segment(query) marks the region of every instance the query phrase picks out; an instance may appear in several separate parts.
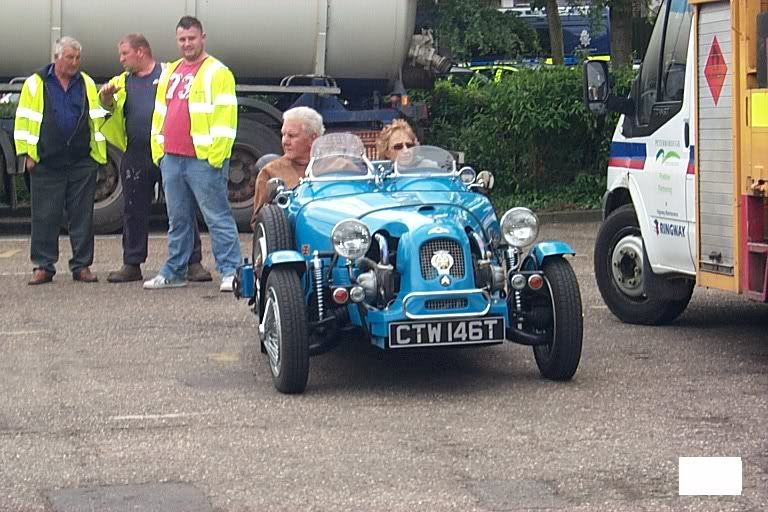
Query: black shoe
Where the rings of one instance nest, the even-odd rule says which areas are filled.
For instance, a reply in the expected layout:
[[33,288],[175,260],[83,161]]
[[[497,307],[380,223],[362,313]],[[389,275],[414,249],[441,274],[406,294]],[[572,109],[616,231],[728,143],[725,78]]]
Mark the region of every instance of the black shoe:
[[212,277],[211,273],[204,268],[201,263],[190,263],[188,267],[187,278],[188,281],[201,282],[207,282],[212,281]]
[[143,279],[142,273],[139,265],[132,265],[124,264],[120,270],[110,272],[107,277],[107,281],[113,283],[122,283],[126,282],[139,281]]

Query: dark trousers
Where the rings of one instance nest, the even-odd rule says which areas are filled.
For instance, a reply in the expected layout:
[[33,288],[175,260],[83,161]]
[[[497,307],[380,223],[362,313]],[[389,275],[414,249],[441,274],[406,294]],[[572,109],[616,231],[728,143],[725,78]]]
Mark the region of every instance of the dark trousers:
[[[123,224],[123,263],[130,265],[140,265],[146,261],[148,253],[148,230],[150,213],[155,186],[161,179],[161,173],[158,167],[152,162],[150,152],[148,147],[136,149],[130,145],[123,156],[120,170],[124,197]],[[193,242],[193,249],[188,263],[198,263],[202,261],[201,242],[197,222],[193,222],[194,231]]]
[[98,164],[89,156],[67,166],[49,166],[43,162],[36,164],[29,173],[30,177],[32,226],[31,227],[31,259],[35,268],[41,268],[55,273],[55,264],[58,260],[59,254],[58,238],[62,224],[65,208],[67,213],[69,235],[72,249],[72,257],[69,261],[69,269],[74,273],[92,264],[94,252],[93,208]]

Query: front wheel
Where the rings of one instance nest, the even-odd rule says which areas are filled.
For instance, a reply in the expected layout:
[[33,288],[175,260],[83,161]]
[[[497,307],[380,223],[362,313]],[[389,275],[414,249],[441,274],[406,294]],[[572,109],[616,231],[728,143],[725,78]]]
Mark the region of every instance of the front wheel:
[[577,278],[569,262],[560,257],[551,257],[544,260],[542,270],[548,287],[552,311],[552,324],[549,328],[550,340],[548,344],[533,346],[535,360],[542,375],[546,378],[559,381],[570,380],[576,372],[580,361],[583,333],[582,303]]
[[594,268],[597,284],[602,297],[611,312],[624,323],[647,325],[658,325],[672,321],[684,311],[688,304],[695,284],[693,280],[685,279],[668,280],[660,284],[669,288],[667,295],[674,298],[666,299],[646,294],[644,263],[645,253],[643,240],[634,209],[630,203],[617,209],[608,216],[602,224],[596,239],[594,253]]
[[266,351],[275,388],[282,393],[290,394],[301,393],[305,390],[309,373],[309,348],[305,305],[299,276],[292,270],[277,268],[271,271],[267,279],[264,304],[262,342]]

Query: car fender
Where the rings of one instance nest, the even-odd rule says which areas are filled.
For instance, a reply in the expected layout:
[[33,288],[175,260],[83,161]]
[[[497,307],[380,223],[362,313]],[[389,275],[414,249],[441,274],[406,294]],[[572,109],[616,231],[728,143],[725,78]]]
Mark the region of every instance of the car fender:
[[[536,244],[529,251],[528,265],[524,265],[526,270],[532,270],[541,268],[544,259],[554,256],[575,255],[575,252],[568,243],[560,241],[544,241]],[[535,263],[535,268],[528,268],[531,262]]]
[[291,268],[301,275],[306,271],[306,261],[302,255],[297,251],[289,250],[279,250],[268,254],[263,264],[262,273],[263,279],[274,267],[287,267]]

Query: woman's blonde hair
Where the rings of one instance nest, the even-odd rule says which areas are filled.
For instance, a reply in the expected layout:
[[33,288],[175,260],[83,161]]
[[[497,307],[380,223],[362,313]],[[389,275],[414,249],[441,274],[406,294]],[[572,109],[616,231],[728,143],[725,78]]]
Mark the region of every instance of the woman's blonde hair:
[[405,132],[414,142],[418,144],[418,140],[411,126],[404,120],[400,119],[396,119],[382,129],[378,137],[376,144],[379,158],[384,158],[390,148],[389,147],[389,142],[394,133],[401,131]]

